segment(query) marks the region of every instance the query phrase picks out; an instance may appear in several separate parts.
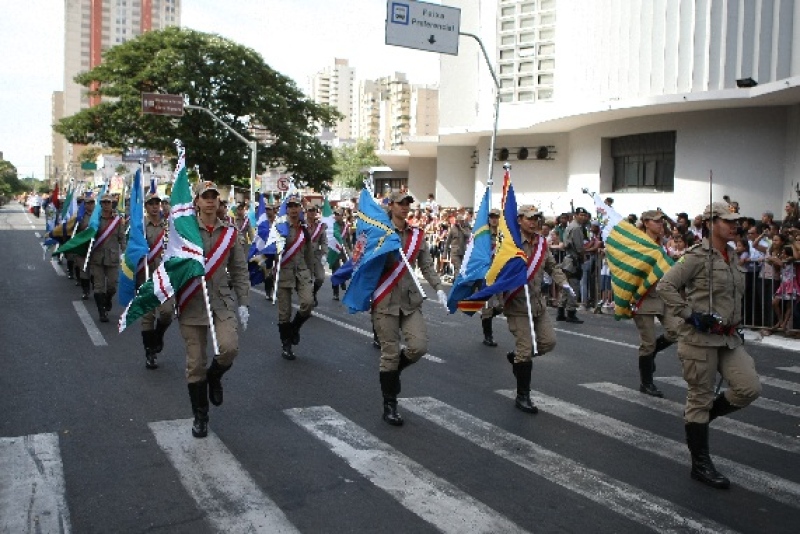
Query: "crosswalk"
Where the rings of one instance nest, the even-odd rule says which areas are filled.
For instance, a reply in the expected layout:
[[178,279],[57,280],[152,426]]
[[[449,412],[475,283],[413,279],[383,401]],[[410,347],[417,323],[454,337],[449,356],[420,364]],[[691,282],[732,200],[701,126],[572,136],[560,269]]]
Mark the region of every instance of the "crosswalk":
[[[462,408],[432,397],[401,398],[402,410],[419,425],[429,425],[472,450],[480,450],[508,469],[519,471],[526,484],[550,484],[644,531],[714,533],[738,532],[738,525],[707,517],[687,501],[681,502],[598,469],[592,458],[577,458],[506,427],[477,416]],[[350,472],[343,476],[360,478],[436,531],[448,533],[507,533],[532,531],[530,520],[472,494],[440,469],[408,453],[402,440],[387,442],[330,405],[287,408],[283,412],[290,425]],[[167,459],[182,487],[198,508],[210,532],[301,532],[288,513],[264,490],[219,435],[211,431],[206,439],[193,439],[190,433],[191,420],[152,421],[148,426],[156,452]],[[70,487],[65,481],[58,435],[46,433],[0,439],[0,532],[72,532],[67,502]],[[589,399],[582,405],[538,392],[532,393],[541,415],[532,418],[519,414],[520,422],[554,420],[565,422],[580,439],[611,441],[622,451],[653,456],[684,474],[688,472],[689,456],[684,443],[604,413]],[[715,464],[737,485],[795,513],[800,509],[800,480],[794,480],[778,465],[766,469],[715,452]],[[611,381],[579,384],[582,391],[610,402],[616,413],[643,412],[681,424],[682,404],[665,398],[653,398]],[[800,439],[731,417],[714,422],[714,431],[760,448],[765,447],[795,463],[800,449]],[[799,388],[792,380],[765,379],[763,397],[752,407],[774,417],[791,417],[792,426],[797,426],[798,406],[768,397]],[[678,392],[684,385],[680,377],[659,377],[659,381]],[[497,395],[511,400],[516,392],[499,389]]]

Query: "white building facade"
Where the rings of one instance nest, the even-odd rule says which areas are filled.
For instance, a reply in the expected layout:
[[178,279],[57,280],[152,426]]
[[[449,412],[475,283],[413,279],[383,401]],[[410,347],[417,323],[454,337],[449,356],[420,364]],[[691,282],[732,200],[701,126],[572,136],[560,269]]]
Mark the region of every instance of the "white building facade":
[[[591,199],[582,192],[584,188],[615,199],[614,207],[625,215],[659,207],[669,213],[700,213],[709,200],[708,176],[713,172],[713,198],[721,200],[724,194],[739,202],[744,214],[757,217],[767,209],[779,215],[786,200],[796,198],[795,184],[799,182],[800,108],[800,0],[449,0],[447,4],[461,9],[461,31],[478,34],[483,41],[499,79],[501,107],[492,176],[496,184],[501,183],[503,159],[509,159],[518,200],[554,214],[569,210],[570,204],[591,208]],[[476,41],[462,36],[458,56],[441,56],[438,138],[408,138],[409,189],[419,197],[435,190],[440,205],[474,206],[487,180],[496,88]],[[495,186],[495,202],[499,202],[500,186]]]
[[318,103],[326,104],[338,110],[344,117],[338,122],[333,131],[336,137],[340,139],[354,139],[357,121],[354,115],[354,96],[355,68],[348,66],[348,60],[336,58],[333,65],[325,68],[312,77],[310,83],[311,98]]

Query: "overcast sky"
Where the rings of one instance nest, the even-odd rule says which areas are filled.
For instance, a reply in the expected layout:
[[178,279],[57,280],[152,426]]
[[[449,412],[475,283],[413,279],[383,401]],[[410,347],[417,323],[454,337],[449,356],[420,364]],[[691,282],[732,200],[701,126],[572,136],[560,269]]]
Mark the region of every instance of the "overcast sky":
[[[334,58],[346,58],[355,69],[357,79],[372,78],[404,71],[412,83],[432,84],[438,82],[438,54],[384,45],[386,0],[182,0],[182,23],[185,27],[219,34],[257,50],[271,67],[296,80],[300,88],[305,88],[307,77],[333,63]],[[51,99],[53,91],[63,90],[63,68],[64,0],[26,0],[4,2],[0,19],[0,49],[4,55],[0,67],[0,150],[4,158],[16,166],[20,176],[45,177],[44,157],[51,153]]]

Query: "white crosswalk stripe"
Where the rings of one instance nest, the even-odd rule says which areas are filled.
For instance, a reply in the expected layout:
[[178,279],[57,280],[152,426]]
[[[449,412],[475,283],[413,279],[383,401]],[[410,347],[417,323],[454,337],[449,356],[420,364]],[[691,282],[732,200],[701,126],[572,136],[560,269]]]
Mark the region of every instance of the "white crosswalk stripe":
[[58,436],[52,433],[10,438],[0,438],[0,533],[56,533],[69,534],[71,530],[70,516],[65,497],[65,485]]
[[350,466],[393,497],[405,507],[443,532],[456,534],[469,533],[525,532],[520,527],[489,507],[467,495],[448,482],[438,477],[413,460],[398,452],[328,406],[284,410],[286,414],[296,423],[327,444],[331,451],[348,462]]
[[591,469],[580,463],[567,458],[432,398],[414,398],[401,400],[403,407],[439,425],[461,437],[552,482],[587,498],[634,521],[660,532],[697,532],[718,533],[731,531],[716,522],[710,521],[672,503]]
[[[714,428],[733,435],[754,441],[776,448],[795,453],[800,453],[800,442],[795,438],[753,425],[728,418],[719,418],[714,423]],[[604,383],[580,384],[583,387],[609,395],[615,398],[643,406],[664,413],[677,416],[682,416],[684,405],[670,400],[648,396],[637,391],[615,384],[606,382]]]
[[[790,404],[763,397],[759,397],[750,405],[763,409],[780,413],[794,417],[800,417],[800,406]],[[653,379],[673,386],[685,388],[687,387],[685,380],[680,377],[658,377]]]
[[[533,396],[540,409],[550,414],[636,448],[685,465],[689,466],[689,454],[684,444],[593,411],[581,407],[537,392]],[[714,461],[718,468],[732,479],[738,480],[752,491],[766,496],[795,508],[800,508],[800,484],[719,456],[714,455]],[[515,397],[516,391],[504,390],[497,392],[511,399]]]
[[789,367],[777,367],[776,369],[788,372],[796,373],[800,373],[800,366],[791,366]]
[[289,521],[277,505],[267,497],[225,446],[211,430],[205,439],[195,439],[190,432],[192,420],[163,421],[148,424],[159,446],[168,456],[186,490],[218,531],[229,533],[267,532],[272,533],[294,533],[299,532]]

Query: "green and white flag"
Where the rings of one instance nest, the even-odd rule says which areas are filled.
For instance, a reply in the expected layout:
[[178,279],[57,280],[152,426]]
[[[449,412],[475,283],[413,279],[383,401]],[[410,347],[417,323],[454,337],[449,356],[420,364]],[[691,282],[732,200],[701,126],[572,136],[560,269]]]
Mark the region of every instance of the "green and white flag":
[[322,209],[322,213],[321,222],[326,225],[326,236],[328,247],[327,261],[330,268],[333,269],[333,266],[343,251],[342,241],[341,237],[335,230],[335,221],[332,209],[327,197],[325,197]]
[[164,260],[151,276],[139,289],[136,295],[120,318],[119,332],[173,296],[196,277],[205,276],[205,264],[202,239],[195,212],[191,190],[185,165],[185,149],[181,146],[177,168],[177,177],[172,190],[172,206],[169,219],[168,242]]

